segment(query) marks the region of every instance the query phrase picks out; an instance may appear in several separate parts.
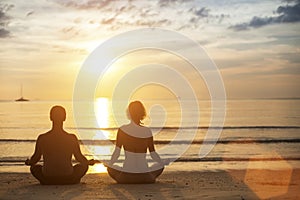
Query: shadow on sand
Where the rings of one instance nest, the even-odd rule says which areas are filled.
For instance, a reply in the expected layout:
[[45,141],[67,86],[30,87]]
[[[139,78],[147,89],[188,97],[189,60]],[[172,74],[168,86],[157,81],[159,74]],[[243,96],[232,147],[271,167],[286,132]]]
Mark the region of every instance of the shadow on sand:
[[[261,199],[265,198],[280,199],[292,199],[297,196],[297,188],[299,188],[299,170],[292,171],[290,180],[278,182],[278,179],[268,179],[268,176],[280,176],[284,175],[285,171],[275,171],[255,170],[250,172],[246,170],[233,170],[229,171],[201,171],[185,172],[187,171],[167,172],[163,173],[155,184],[116,184],[106,173],[102,174],[89,174],[85,176],[80,184],[74,185],[65,185],[61,186],[53,185],[48,186],[40,185],[30,174],[22,173],[0,173],[0,199],[64,199],[68,200],[75,199],[123,199],[127,200],[132,199],[203,199],[235,199],[239,200],[246,199]],[[279,193],[280,189],[283,192]]]

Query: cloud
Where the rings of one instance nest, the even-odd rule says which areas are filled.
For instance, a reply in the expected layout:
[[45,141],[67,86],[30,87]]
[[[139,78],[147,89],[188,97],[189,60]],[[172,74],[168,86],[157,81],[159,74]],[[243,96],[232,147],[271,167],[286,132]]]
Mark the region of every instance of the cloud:
[[[97,0],[52,0],[60,6],[72,10],[83,10],[91,13],[100,11],[101,15],[96,15],[92,16],[88,14],[88,17],[82,17],[78,16],[72,21],[76,24],[81,25],[85,23],[96,25],[91,27],[96,27],[98,25],[102,28],[114,31],[128,27],[154,27],[165,26],[172,27],[177,30],[190,29],[197,29],[205,23],[221,23],[227,15],[215,12],[213,7],[211,8],[205,5],[199,5],[199,3],[191,0],[157,0],[153,1],[121,0],[115,0],[111,1],[103,0],[95,1]],[[177,19],[176,16],[182,16]]]
[[278,7],[277,12],[278,14],[282,14],[278,17],[279,22],[299,22],[300,20],[300,0],[297,0],[295,5],[293,6],[282,6]]
[[67,26],[69,27],[65,27],[60,30],[60,31],[63,35],[64,40],[65,39],[69,39],[77,37],[80,35],[80,31],[77,27],[73,26]]
[[128,27],[152,27],[167,26],[171,24],[172,22],[170,20],[166,19],[157,20],[147,19],[138,19],[130,22],[122,21],[123,22],[118,21],[109,27],[110,30],[118,30],[123,28],[127,26]]
[[300,0],[292,0],[294,1],[289,0],[288,2],[294,2],[295,4],[293,5],[279,6],[275,12],[279,15],[275,17],[259,17],[255,16],[248,22],[237,24],[229,27],[229,28],[237,31],[246,30],[250,28],[257,28],[272,24],[291,23],[300,22]]
[[7,24],[9,23],[10,17],[6,14],[10,9],[14,7],[14,5],[10,4],[0,4],[0,38],[5,38],[10,36],[10,32],[11,31],[7,30]]
[[194,14],[199,17],[204,18],[209,16],[209,14],[210,10],[205,7],[203,7],[199,9],[194,9]]
[[34,11],[31,11],[27,13],[26,16],[27,17],[28,17],[33,14],[34,14]]
[[159,26],[168,25],[172,22],[167,19],[162,19],[160,20],[139,20],[135,22],[135,25],[139,26],[154,27]]
[[298,69],[299,73],[297,74],[300,74],[300,68],[298,67],[300,63],[299,51],[297,52],[291,52],[285,53],[281,53],[280,58],[284,60],[286,60],[291,63],[297,64]]
[[159,7],[168,7],[174,4],[181,3],[185,1],[183,0],[159,0],[158,3]]
[[82,10],[89,9],[101,9],[108,6],[110,4],[114,2],[115,1],[107,0],[89,0],[85,1],[63,0],[53,0],[53,2],[54,2],[65,7],[75,8],[78,9]]
[[9,37],[10,33],[9,31],[3,28],[0,28],[0,38],[4,38]]
[[110,17],[112,18],[103,19],[101,22],[101,24],[110,24],[114,22],[115,21],[115,17]]
[[209,23],[213,23],[215,22],[219,24],[226,18],[229,18],[230,16],[231,15],[220,13],[212,13],[210,9],[206,7],[202,7],[198,8],[193,7],[188,10],[188,11],[191,15],[191,19],[190,17],[189,22],[191,23],[189,28],[192,27],[198,27],[200,20],[202,20],[202,22]]

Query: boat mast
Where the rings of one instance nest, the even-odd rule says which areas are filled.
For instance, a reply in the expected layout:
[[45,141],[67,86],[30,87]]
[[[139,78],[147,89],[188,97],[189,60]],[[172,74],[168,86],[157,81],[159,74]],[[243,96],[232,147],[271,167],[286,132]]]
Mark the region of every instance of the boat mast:
[[21,84],[20,93],[21,91],[21,98],[23,98],[23,84]]

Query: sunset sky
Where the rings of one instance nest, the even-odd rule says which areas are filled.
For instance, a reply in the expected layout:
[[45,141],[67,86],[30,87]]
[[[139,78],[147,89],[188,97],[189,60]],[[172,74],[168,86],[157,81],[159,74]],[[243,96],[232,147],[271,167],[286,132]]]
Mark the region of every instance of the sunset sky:
[[[125,31],[149,27],[160,27],[179,32],[199,42],[205,49],[220,70],[228,98],[277,98],[300,97],[300,0],[277,1],[273,0],[209,0],[205,1],[177,0],[152,0],[148,1],[130,0],[117,0],[113,1],[103,0],[35,0],[29,1],[9,0],[0,0],[0,100],[7,100],[19,98],[20,85],[23,84],[25,97],[31,99],[49,100],[54,99],[72,99],[73,87],[79,70],[84,61],[92,50],[109,38]],[[115,73],[114,81],[118,81],[118,67],[111,72]],[[143,64],[143,56],[139,54],[139,63]],[[192,78],[188,80],[196,84],[198,80]],[[135,57],[131,56],[132,63]]]

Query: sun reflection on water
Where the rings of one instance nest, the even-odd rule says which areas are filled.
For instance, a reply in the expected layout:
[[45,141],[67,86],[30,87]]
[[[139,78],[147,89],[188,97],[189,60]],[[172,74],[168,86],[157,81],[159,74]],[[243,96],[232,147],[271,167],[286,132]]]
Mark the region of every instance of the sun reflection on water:
[[101,98],[97,98],[95,102],[95,112],[97,121],[99,128],[108,128],[109,126],[109,100],[107,98],[103,98],[103,97]]
[[[105,98],[101,97],[103,98],[97,98],[95,101],[95,112],[97,124],[97,128],[103,129],[104,128],[111,128],[110,119],[110,108],[109,99]],[[96,145],[91,145],[87,146],[90,155],[93,155],[93,159],[98,160],[102,162],[105,160],[109,160],[114,148],[114,147],[113,143],[109,144],[110,143],[103,145],[102,144]],[[96,130],[91,138],[93,140],[107,140],[114,139],[112,132],[108,130]],[[103,163],[98,163],[94,165],[89,167],[89,173],[107,173],[107,170]]]
[[94,164],[94,165],[89,167],[88,173],[107,173],[107,168],[101,163],[97,163],[99,164]]

